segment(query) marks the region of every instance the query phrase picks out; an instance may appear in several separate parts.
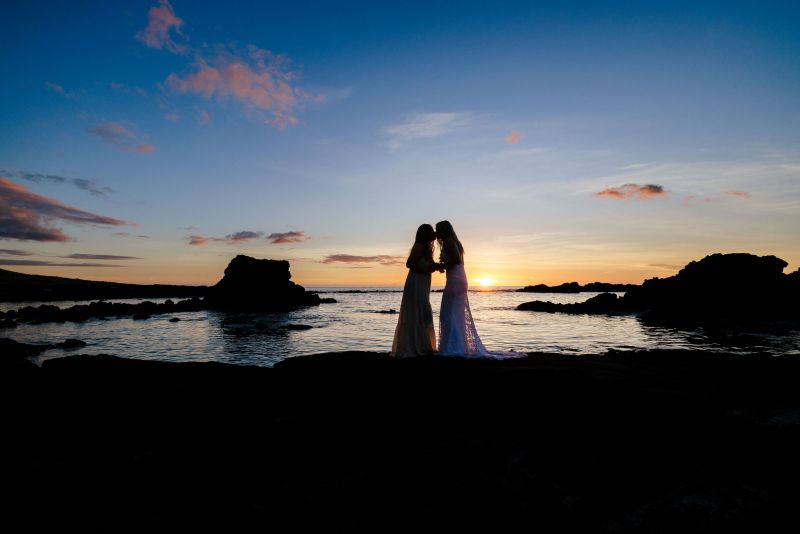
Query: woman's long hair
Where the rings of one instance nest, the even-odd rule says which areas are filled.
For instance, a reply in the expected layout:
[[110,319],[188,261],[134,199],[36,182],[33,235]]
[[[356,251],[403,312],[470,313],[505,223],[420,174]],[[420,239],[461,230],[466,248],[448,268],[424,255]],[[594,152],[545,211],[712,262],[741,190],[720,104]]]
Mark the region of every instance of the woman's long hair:
[[436,235],[433,227],[429,224],[423,224],[418,227],[415,238],[415,244],[422,244],[425,258],[431,262],[433,262],[434,247],[433,243],[436,238]]
[[443,249],[443,240],[452,237],[456,243],[459,251],[463,256],[464,252],[464,248],[457,236],[452,225],[449,221],[444,220],[437,223],[435,232],[440,248]]

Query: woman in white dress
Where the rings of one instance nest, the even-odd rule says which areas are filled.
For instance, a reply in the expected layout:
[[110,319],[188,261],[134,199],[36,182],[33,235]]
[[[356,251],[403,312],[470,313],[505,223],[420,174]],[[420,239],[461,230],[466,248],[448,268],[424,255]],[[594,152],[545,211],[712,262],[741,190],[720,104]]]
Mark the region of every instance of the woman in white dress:
[[451,223],[447,221],[442,221],[436,224],[436,235],[440,248],[440,261],[446,269],[446,283],[442,296],[439,323],[439,331],[438,354],[445,355],[471,357],[505,358],[525,356],[524,354],[509,352],[491,352],[486,349],[479,338],[471,313],[468,297],[468,283],[463,261],[464,249],[455,232]]

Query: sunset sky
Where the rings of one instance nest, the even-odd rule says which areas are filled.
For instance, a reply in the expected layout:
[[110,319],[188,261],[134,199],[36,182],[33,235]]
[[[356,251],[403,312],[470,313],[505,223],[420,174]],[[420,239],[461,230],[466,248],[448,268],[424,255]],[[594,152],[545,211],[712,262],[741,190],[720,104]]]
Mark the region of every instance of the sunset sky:
[[401,286],[406,276],[405,258],[419,223],[451,220],[464,245],[467,274],[500,285],[601,281],[638,283],[651,276],[669,276],[687,262],[717,251],[774,254],[790,262],[787,272],[800,267],[800,3],[794,2],[517,2],[212,2],[166,0],[143,2],[15,2],[0,7],[0,267],[20,272],[140,283],[215,283],[230,259],[238,253],[290,261],[294,280],[304,285]]

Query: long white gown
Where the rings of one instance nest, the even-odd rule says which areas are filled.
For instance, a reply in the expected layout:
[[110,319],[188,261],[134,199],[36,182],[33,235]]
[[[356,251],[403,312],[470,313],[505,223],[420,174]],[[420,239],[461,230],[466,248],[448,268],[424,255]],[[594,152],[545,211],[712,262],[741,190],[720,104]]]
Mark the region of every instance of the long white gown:
[[[468,296],[468,283],[463,261],[446,270],[446,282],[442,297],[439,321],[439,331],[438,354],[448,356],[457,356],[477,358],[492,358],[499,359],[525,357],[525,353],[488,351],[484,346],[477,332],[470,308]],[[448,257],[443,250],[439,259],[445,263]]]

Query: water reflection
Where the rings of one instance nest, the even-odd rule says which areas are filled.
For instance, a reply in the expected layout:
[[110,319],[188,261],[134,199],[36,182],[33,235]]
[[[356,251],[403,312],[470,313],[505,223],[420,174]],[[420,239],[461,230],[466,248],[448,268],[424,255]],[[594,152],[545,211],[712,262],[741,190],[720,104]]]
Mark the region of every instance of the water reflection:
[[[378,312],[400,308],[401,292],[362,293],[328,292],[340,302],[280,314],[230,313],[207,311],[158,316],[140,322],[131,319],[91,320],[81,323],[50,323],[42,325],[21,325],[0,335],[31,343],[54,343],[75,337],[90,343],[78,352],[94,354],[105,353],[137,358],[176,361],[208,361],[269,366],[287,357],[331,351],[362,350],[387,352],[390,348],[398,315]],[[636,317],[573,315],[516,311],[516,305],[534,298],[566,303],[585,300],[593,294],[529,294],[510,292],[471,292],[469,297],[478,332],[489,350],[507,350],[586,354],[601,354],[612,348],[626,349],[674,348],[749,352],[763,350],[775,353],[800,354],[800,332],[786,328],[768,332],[724,332],[699,329],[687,330],[644,324]],[[431,299],[437,331],[441,293],[431,293]],[[43,353],[42,359],[62,356],[68,353],[60,348]],[[291,330],[289,325],[305,325],[313,328],[306,330]],[[179,322],[169,322],[172,317],[180,318]]]

